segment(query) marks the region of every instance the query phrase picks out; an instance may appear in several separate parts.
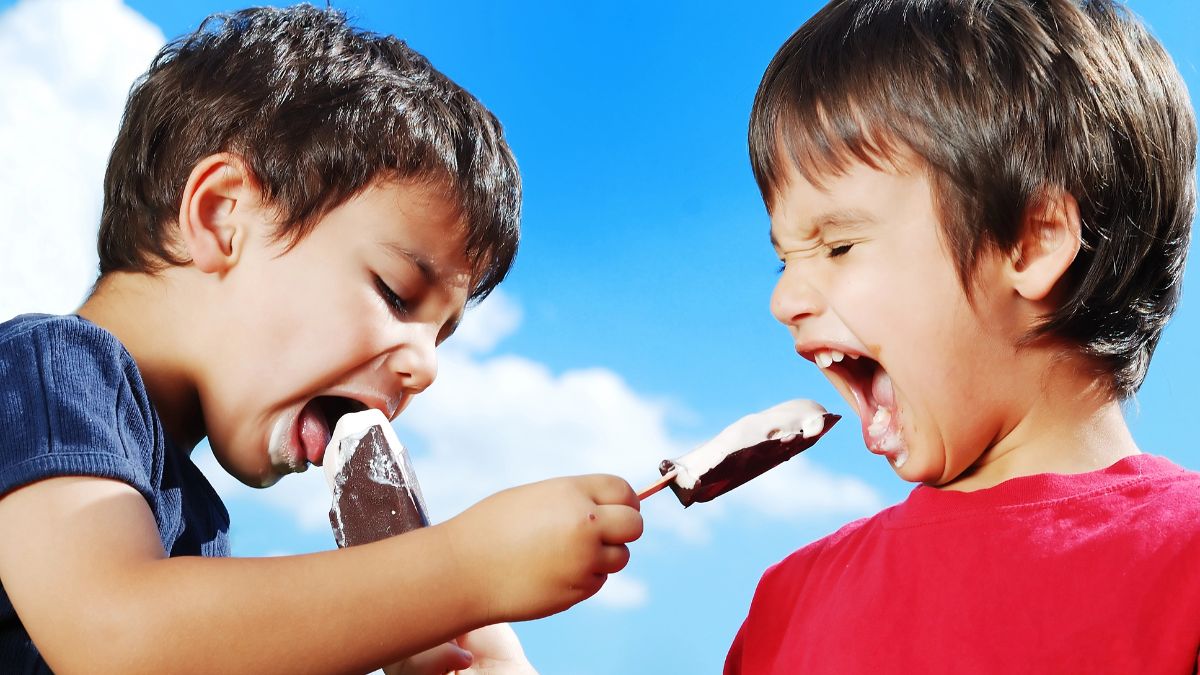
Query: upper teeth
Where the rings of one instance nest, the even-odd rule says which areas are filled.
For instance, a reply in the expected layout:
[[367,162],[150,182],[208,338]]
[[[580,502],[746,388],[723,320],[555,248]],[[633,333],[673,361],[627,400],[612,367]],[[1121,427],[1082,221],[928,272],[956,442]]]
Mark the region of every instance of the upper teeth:
[[835,362],[842,362],[847,355],[854,359],[858,357],[852,353],[848,355],[838,350],[832,349],[822,349],[815,352],[814,357],[815,362],[822,368],[828,368]]

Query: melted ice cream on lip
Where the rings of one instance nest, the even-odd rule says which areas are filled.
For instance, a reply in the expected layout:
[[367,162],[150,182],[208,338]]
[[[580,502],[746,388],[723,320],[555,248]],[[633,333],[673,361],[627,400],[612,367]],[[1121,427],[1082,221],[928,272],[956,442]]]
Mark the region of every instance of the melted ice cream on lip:
[[268,487],[278,481],[282,475],[290,473],[298,473],[307,470],[307,461],[298,459],[289,447],[288,439],[295,419],[293,416],[283,416],[276,420],[268,440],[267,453],[273,472],[260,482],[260,487]]
[[[796,399],[744,417],[727,427],[709,441],[675,460],[664,460],[659,467],[664,478],[671,477],[668,484],[685,507],[693,503],[708,501],[743,484],[792,457],[815,443],[841,417],[827,412],[824,407],[810,400]],[[653,487],[642,492],[643,497],[652,494]]]

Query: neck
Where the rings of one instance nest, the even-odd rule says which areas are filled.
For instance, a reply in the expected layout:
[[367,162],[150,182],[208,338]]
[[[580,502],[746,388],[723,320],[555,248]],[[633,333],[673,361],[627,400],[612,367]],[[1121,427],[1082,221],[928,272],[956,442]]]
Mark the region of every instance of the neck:
[[1018,420],[1000,435],[973,465],[953,480],[939,487],[962,491],[971,491],[993,486],[1011,478],[1044,473],[1075,474],[1103,469],[1124,458],[1140,453],[1125,421],[1119,402],[1093,373],[1092,369],[1071,358],[1048,361],[1038,395],[1025,403]]
[[132,356],[137,365],[149,396],[162,422],[165,434],[188,453],[206,434],[196,385],[189,366],[189,347],[194,339],[194,330],[187,330],[193,323],[184,316],[184,303],[169,300],[166,290],[172,283],[171,275],[154,276],[142,273],[117,272],[104,275],[92,294],[76,313],[113,334]]

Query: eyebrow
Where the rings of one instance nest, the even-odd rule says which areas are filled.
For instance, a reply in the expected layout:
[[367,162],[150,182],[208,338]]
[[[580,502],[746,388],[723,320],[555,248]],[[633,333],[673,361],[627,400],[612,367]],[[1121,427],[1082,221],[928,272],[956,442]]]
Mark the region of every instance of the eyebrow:
[[[856,208],[848,208],[844,209],[837,209],[819,214],[810,219],[807,226],[810,238],[830,232],[838,232],[856,228],[862,225],[869,225],[877,223],[877,219],[870,213],[864,210]],[[772,227],[770,235],[771,244],[774,248],[778,248],[778,243]]]
[[427,284],[436,286],[440,284],[444,276],[438,266],[429,258],[393,242],[383,242],[384,248],[394,256],[407,259],[417,267]]
[[[427,284],[431,286],[438,286],[445,276],[437,265],[427,257],[393,242],[382,242],[384,248],[393,256],[407,259],[416,266]],[[458,329],[463,316],[460,311],[448,319],[443,328],[449,327],[449,331],[439,337],[439,342],[445,341]]]

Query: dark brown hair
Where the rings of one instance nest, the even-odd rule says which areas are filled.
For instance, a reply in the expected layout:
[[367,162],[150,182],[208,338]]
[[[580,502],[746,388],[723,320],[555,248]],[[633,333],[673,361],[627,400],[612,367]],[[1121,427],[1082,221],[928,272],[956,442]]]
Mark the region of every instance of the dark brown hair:
[[1110,375],[1114,393],[1123,398],[1132,395],[1143,381],[1153,349],[1178,302],[1195,203],[1196,127],[1186,89],[1170,57],[1129,11],[1107,0],[834,0],[808,21],[781,47],[764,74],[751,113],[749,140],[752,169],[769,210],[775,204],[788,163],[815,185],[858,161],[880,169],[912,151],[929,172],[945,239],[968,293],[978,257],[987,249],[1012,250],[1026,210],[1051,189],[1064,189],[1078,200],[1083,229],[1083,247],[1067,274],[1061,305],[1045,318],[1032,337],[1053,337],[1078,347]]
[[106,173],[99,245],[101,275],[118,270],[153,272],[165,266],[185,263],[171,249],[168,225],[176,221],[183,188],[196,162],[210,154],[227,150],[243,158],[280,218],[279,238],[294,246],[326,214],[379,179],[418,179],[445,189],[461,212],[466,228],[466,252],[476,265],[470,298],[482,299],[504,278],[515,256],[519,235],[521,187],[516,163],[494,115],[400,40],[353,29],[340,12],[303,5],[284,9],[256,8],[208,17],[197,31],[167,43],[132,89]]

